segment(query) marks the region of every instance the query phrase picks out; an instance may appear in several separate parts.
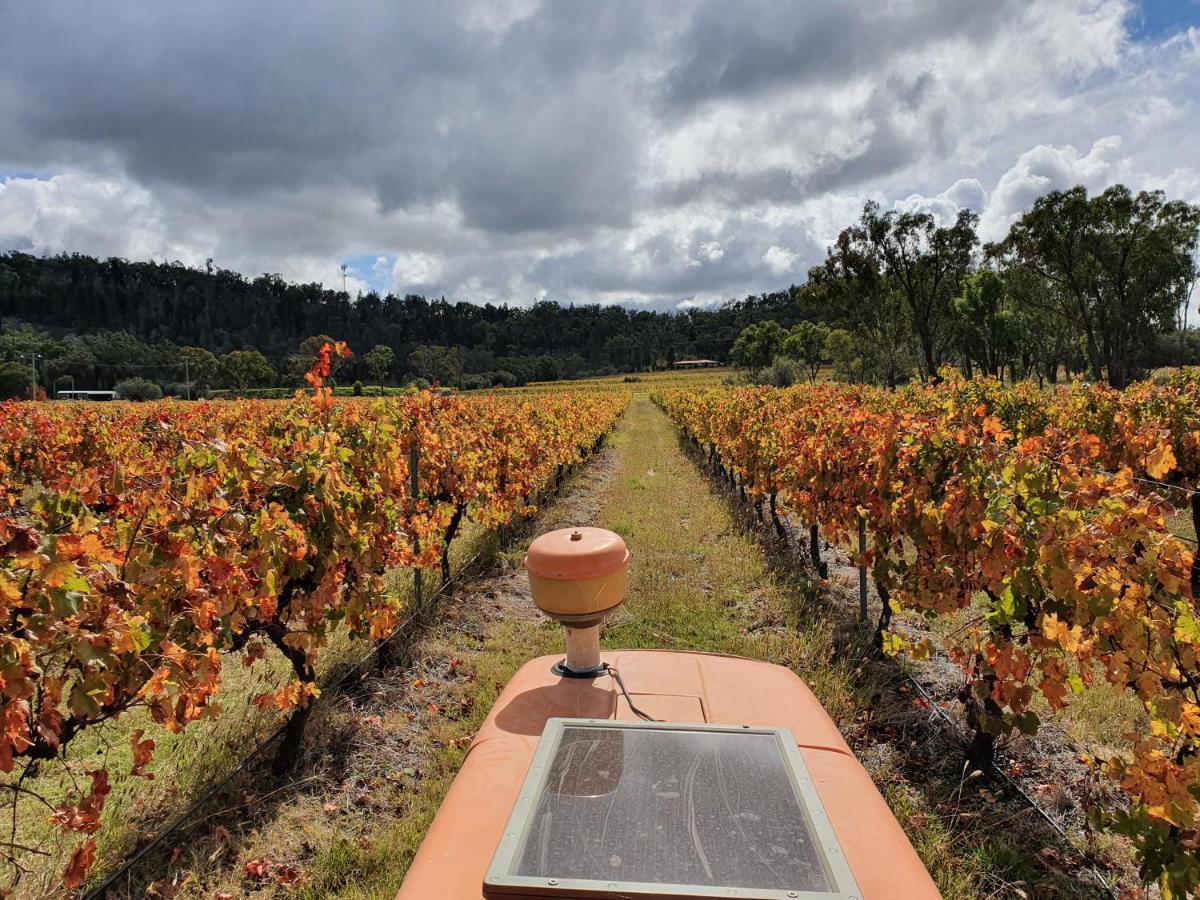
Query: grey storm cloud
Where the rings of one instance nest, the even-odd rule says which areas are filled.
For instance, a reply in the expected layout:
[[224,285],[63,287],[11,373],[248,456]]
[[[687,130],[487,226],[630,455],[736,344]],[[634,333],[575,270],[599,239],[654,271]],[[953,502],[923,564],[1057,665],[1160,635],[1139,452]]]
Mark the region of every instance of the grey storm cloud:
[[598,4],[553,4],[553,20],[517,24],[500,34],[468,26],[467,8],[450,4],[176,3],[89,4],[52,2],[8,9],[1,64],[5,129],[0,135],[0,155],[32,169],[85,162],[98,152],[116,157],[135,179],[239,197],[322,183],[346,183],[371,190],[384,210],[443,199],[456,199],[469,223],[488,230],[519,230],[620,222],[633,203],[640,139],[619,79],[602,49],[632,48],[640,31],[634,17],[614,16]]
[[998,0],[978,5],[957,0],[930,0],[920,3],[813,3],[800,6],[756,0],[740,4],[735,20],[726,4],[707,4],[698,10],[682,42],[685,55],[666,80],[668,104],[686,107],[712,100],[743,97],[803,82],[815,87],[840,81],[866,70],[877,71],[882,63],[914,48],[949,39],[985,43],[997,25],[1025,5],[1017,0]]
[[[0,1],[0,248],[178,258],[331,283],[340,260],[369,259],[362,278],[392,272],[383,289],[414,287],[467,300],[522,303],[541,298],[664,305],[742,295],[796,282],[867,199],[947,210],[960,203],[1007,222],[1011,205],[1039,184],[1035,160],[1056,159],[1055,181],[1119,174],[1197,184],[1184,151],[1173,157],[1144,137],[1146,107],[1162,118],[1159,137],[1193,145],[1197,31],[1149,49],[1128,37],[1132,0],[1034,0],[829,3],[617,0],[447,0],[398,4],[377,0],[333,4],[306,0],[92,3],[82,0]],[[1124,155],[1100,168],[1087,149],[1101,139]],[[1098,96],[1116,114],[1101,123],[1089,112]],[[1151,107],[1138,104],[1147,84],[1166,85]]]

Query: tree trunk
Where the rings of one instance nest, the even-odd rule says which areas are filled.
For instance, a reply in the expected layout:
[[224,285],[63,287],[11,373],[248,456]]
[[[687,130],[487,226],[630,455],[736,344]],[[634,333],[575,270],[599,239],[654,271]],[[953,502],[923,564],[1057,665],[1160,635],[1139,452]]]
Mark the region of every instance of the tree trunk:
[[313,708],[313,702],[311,698],[305,705],[294,710],[287,722],[279,749],[272,763],[272,772],[278,778],[292,771],[299,759],[304,730]]
[[995,676],[989,675],[984,677],[984,683],[988,690],[988,696],[982,701],[975,697],[970,685],[963,687],[963,697],[967,712],[968,725],[974,732],[971,740],[965,749],[965,757],[973,768],[984,770],[995,763],[995,746],[997,735],[994,731],[986,731],[983,726],[984,718],[998,719],[1003,712],[990,695]]
[[464,513],[464,507],[457,505],[447,528],[441,558],[441,570],[443,583],[448,583],[451,577],[449,555],[451,544],[457,533]]
[[775,492],[770,493],[770,509],[773,522],[777,533],[780,538],[786,541],[787,537],[787,531],[778,513],[777,502],[777,496]]
[[[306,697],[304,705],[293,710],[288,720],[278,752],[272,764],[274,775],[281,776],[292,770],[299,758],[304,730],[312,711],[314,700]],[[271,642],[289,661],[297,678],[304,684],[315,684],[316,674],[304,651],[288,646],[285,639],[288,633],[286,625],[277,622],[269,624],[264,632]]]
[[[1200,547],[1196,547],[1190,577],[1191,586],[1194,603],[1200,604]],[[1200,492],[1191,496],[1191,511],[1194,535],[1200,536]]]
[[878,654],[882,655],[883,647],[883,636],[890,626],[892,611],[890,604],[890,592],[876,574],[875,579],[876,588],[881,600],[881,613],[873,639],[874,648]]
[[818,524],[811,524],[809,532],[809,543],[810,557],[819,577],[823,579],[828,577],[828,566],[821,560],[818,528]]

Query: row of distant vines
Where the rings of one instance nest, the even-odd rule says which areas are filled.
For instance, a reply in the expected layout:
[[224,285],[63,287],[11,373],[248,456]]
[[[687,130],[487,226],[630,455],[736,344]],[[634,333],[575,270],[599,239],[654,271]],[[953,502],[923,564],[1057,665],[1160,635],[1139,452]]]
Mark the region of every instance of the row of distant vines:
[[[11,801],[44,802],[47,815],[62,832],[80,835],[58,885],[67,890],[82,884],[92,864],[111,772],[102,764],[86,768],[77,796],[60,803],[45,802],[26,783],[41,765],[67,765],[67,746],[83,731],[141,708],[146,724],[129,735],[133,775],[151,777],[155,726],[175,732],[219,712],[223,669],[231,657],[249,667],[273,653],[286,659],[294,676],[251,702],[290,718],[276,767],[292,764],[317,685],[317,659],[336,628],[368,643],[388,637],[408,611],[384,577],[395,570],[448,567],[447,548],[465,517],[492,528],[531,511],[532,500],[593,449],[627,404],[624,393],[583,393],[526,399],[420,391],[381,400],[337,400],[325,383],[335,358],[350,354],[344,344],[328,344],[307,376],[311,389],[290,400],[94,405],[12,402],[0,405],[0,769],[10,774]],[[14,840],[0,845],[17,882],[25,870],[21,854],[39,852]]]
[[[1052,710],[1061,710],[1098,678],[1135,693],[1147,710],[1149,729],[1131,727],[1124,750],[1095,764],[1128,795],[1127,809],[1093,813],[1099,823],[1131,838],[1142,861],[1143,877],[1177,896],[1191,895],[1200,883],[1200,574],[1193,541],[1172,534],[1168,520],[1181,514],[1200,524],[1200,376],[1180,373],[1164,384],[1140,383],[1124,391],[1078,384],[1046,392],[1029,385],[1004,386],[993,380],[964,380],[947,371],[942,382],[892,391],[841,385],[666,392],[654,398],[684,432],[705,447],[753,498],[808,524],[848,550],[854,563],[868,567],[884,603],[876,637],[882,649],[922,656],[932,651],[928,641],[912,645],[890,628],[892,614],[905,610],[929,618],[958,614],[965,623],[945,639],[945,649],[967,676],[963,699],[975,737],[967,751],[977,765],[991,761],[998,736],[1038,731],[1040,720],[1030,704],[1039,692]],[[858,553],[859,521],[867,524],[866,552]]]

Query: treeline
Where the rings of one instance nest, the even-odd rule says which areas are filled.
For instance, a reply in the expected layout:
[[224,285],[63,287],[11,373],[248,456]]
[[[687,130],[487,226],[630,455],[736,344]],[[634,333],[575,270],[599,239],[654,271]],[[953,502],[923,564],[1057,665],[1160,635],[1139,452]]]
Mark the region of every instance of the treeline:
[[0,334],[0,362],[19,363],[36,353],[42,360],[41,384],[67,379],[78,389],[109,389],[120,380],[142,375],[168,389],[185,381],[180,348],[203,350],[219,363],[213,370],[209,356],[193,353],[212,387],[292,386],[312,361],[300,345],[322,335],[345,341],[357,352],[336,375],[340,383],[381,379],[366,363],[366,352],[376,346],[390,349],[393,361],[381,378],[389,384],[418,379],[472,387],[652,369],[689,356],[727,360],[731,343],[748,324],[771,318],[790,325],[803,318],[789,291],[752,297],[716,308],[663,313],[594,304],[565,306],[546,301],[524,308],[368,293],[357,298],[313,284],[290,284],[273,274],[252,279],[220,268],[198,269],[179,264],[97,259],[77,254],[42,257],[14,252],[0,255],[0,319],[9,325]]
[[1187,326],[1189,302],[1198,280],[1197,241],[1200,207],[1166,198],[1162,192],[1135,193],[1118,184],[1091,198],[1083,187],[1051,192],[1038,199],[999,242],[980,245],[977,215],[962,209],[952,223],[939,224],[930,213],[883,211],[869,202],[858,221],[844,230],[795,296],[806,324],[759,323],[747,329],[732,348],[733,358],[764,381],[787,383],[829,364],[841,380],[895,385],[912,377],[935,378],[941,366],[954,365],[969,377],[976,372],[1013,380],[1035,377],[1041,383],[1072,374],[1122,387],[1156,367],[1200,364],[1200,334]]

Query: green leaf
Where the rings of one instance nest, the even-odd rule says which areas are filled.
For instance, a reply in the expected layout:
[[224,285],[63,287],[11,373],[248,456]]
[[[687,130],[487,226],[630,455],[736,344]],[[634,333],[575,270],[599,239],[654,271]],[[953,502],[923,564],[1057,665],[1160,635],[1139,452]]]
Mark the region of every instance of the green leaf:
[[1040,720],[1036,713],[1029,711],[1013,717],[1012,724],[1023,734],[1031,736],[1036,734],[1040,725]]
[[69,578],[64,584],[64,588],[70,591],[85,594],[89,593],[90,589],[89,581],[82,576],[77,575]]
[[99,715],[101,711],[99,704],[86,690],[83,683],[78,682],[72,686],[69,697],[69,707],[75,719],[86,719],[93,718]]
[[130,623],[130,636],[139,652],[145,651],[149,646],[151,642],[151,638],[149,633],[142,625]]
[[52,609],[55,615],[61,619],[66,619],[76,615],[85,599],[84,595],[76,591],[67,590],[62,588],[57,588],[49,591]]

